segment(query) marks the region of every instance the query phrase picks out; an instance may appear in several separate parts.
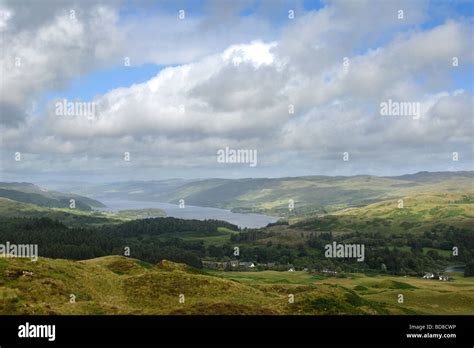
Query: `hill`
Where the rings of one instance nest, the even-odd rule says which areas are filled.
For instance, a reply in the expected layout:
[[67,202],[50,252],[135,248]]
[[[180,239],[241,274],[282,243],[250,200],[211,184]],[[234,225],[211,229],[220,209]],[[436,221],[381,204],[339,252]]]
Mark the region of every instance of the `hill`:
[[[174,203],[182,198],[189,204],[230,209],[237,212],[257,212],[282,216],[303,216],[308,214],[333,212],[348,207],[363,206],[380,201],[399,198],[413,194],[440,192],[458,192],[473,191],[474,185],[473,172],[443,172],[416,175],[412,178],[408,176],[390,178],[370,176],[334,177],[317,176],[269,179],[239,179],[235,180],[211,179],[188,183],[176,189],[158,196],[163,200]],[[294,203],[294,209],[290,210],[288,205],[291,199]]]
[[[189,205],[193,205],[229,209],[235,212],[254,212],[280,216],[304,216],[338,211],[345,208],[363,206],[381,201],[400,198],[409,195],[424,193],[472,191],[474,186],[474,172],[423,172],[395,177],[381,177],[365,175],[349,176],[317,176],[274,178],[181,180],[172,180],[141,182],[128,182],[112,184],[83,185],[80,192],[101,199],[117,198],[166,202],[177,204],[181,198]],[[290,200],[294,201],[294,209],[289,209]]]
[[56,208],[69,208],[72,200],[74,199],[75,209],[86,211],[90,211],[94,208],[101,207],[105,207],[102,203],[96,200],[75,194],[69,193],[63,193],[55,191],[50,191],[30,183],[2,183],[0,185],[0,197],[7,198],[19,202],[33,204],[43,207]]
[[124,217],[112,214],[93,211],[65,208],[56,208],[44,207],[37,205],[28,203],[24,203],[2,197],[0,197],[0,218],[37,218],[46,217],[51,219],[58,220],[67,225],[75,226],[94,225],[99,225],[107,223],[115,223],[128,220]]
[[362,207],[344,209],[335,213],[301,221],[295,224],[294,227],[317,230],[348,231],[385,232],[389,233],[408,232],[423,232],[431,230],[437,226],[449,226],[471,230],[474,224],[474,191],[462,193],[421,193],[402,197],[398,199],[379,202]]
[[[404,197],[399,200],[388,200],[356,208],[348,208],[337,212],[310,217],[290,219],[290,223],[280,223],[257,230],[243,231],[230,237],[233,243],[239,246],[241,254],[251,260],[262,260],[269,263],[278,260],[280,264],[290,263],[298,268],[344,270],[350,272],[362,272],[369,269],[379,273],[382,266],[391,274],[404,275],[422,275],[426,272],[441,272],[448,266],[461,263],[466,264],[473,258],[474,242],[472,235],[474,223],[474,192],[456,193],[446,193],[426,194],[422,193]],[[361,244],[365,246],[365,260],[361,262],[325,257],[324,253],[326,245],[334,242],[346,244]],[[455,255],[453,251],[455,246],[459,253]]]
[[474,179],[474,172],[470,171],[446,172],[433,172],[424,171],[413,174],[407,174],[399,176],[391,177],[387,177],[390,178],[402,180],[425,183],[430,182],[440,182],[444,180],[447,180],[455,178],[467,178]]
[[[450,304],[455,300],[471,301],[471,306],[464,304],[463,313],[473,313],[472,303],[472,284],[464,283],[462,289],[452,283],[439,290],[427,291],[426,286],[416,286],[383,278],[367,278],[359,275],[353,285],[343,279],[320,278],[299,272],[293,276],[285,272],[273,272],[296,280],[285,282],[268,273],[264,276],[274,278],[271,282],[254,280],[249,281],[232,279],[232,272],[223,276],[204,273],[185,265],[164,261],[155,266],[136,260],[118,256],[110,256],[85,261],[74,261],[40,258],[36,263],[23,259],[10,259],[0,258],[0,297],[4,299],[0,304],[0,314],[26,314],[30,315],[49,314],[203,314],[211,315],[222,314],[230,315],[249,314],[419,314],[435,312],[434,308],[418,306],[412,299],[421,287],[420,296],[438,296],[437,300],[451,297]],[[397,304],[395,294],[402,290],[410,304],[404,305]],[[457,307],[447,306],[443,312],[456,313]],[[453,299],[452,291],[463,291],[460,296]],[[289,294],[294,296],[294,303],[288,303]],[[180,295],[184,295],[184,303],[180,303]],[[358,289],[355,284],[365,284]]]

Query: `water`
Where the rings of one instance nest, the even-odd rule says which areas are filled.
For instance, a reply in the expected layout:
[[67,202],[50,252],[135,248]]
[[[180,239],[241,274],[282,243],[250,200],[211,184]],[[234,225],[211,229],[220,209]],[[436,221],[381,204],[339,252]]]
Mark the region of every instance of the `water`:
[[465,266],[460,265],[458,266],[451,266],[446,269],[445,272],[462,272],[463,274],[465,267]]
[[169,217],[172,217],[184,219],[195,219],[200,220],[213,219],[226,221],[242,228],[257,228],[264,227],[269,223],[275,222],[280,218],[261,214],[250,214],[234,213],[228,210],[215,208],[194,206],[186,205],[185,208],[179,208],[178,205],[166,203],[145,201],[121,200],[107,200],[101,199],[101,202],[106,205],[106,208],[99,209],[113,212],[117,212],[121,210],[155,208],[163,209]]

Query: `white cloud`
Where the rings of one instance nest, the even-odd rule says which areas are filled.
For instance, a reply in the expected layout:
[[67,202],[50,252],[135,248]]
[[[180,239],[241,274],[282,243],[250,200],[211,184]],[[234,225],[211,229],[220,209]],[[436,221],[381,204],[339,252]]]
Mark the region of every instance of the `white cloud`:
[[11,124],[17,124],[25,119],[27,115],[26,111],[34,100],[37,95],[47,90],[52,90],[62,88],[72,79],[94,68],[103,66],[121,50],[120,45],[121,35],[116,28],[117,17],[114,9],[102,6],[93,7],[82,17],[77,17],[71,20],[69,12],[64,11],[42,26],[29,30],[14,31],[8,30],[3,34],[2,49],[5,53],[0,59],[1,90],[0,97],[0,109],[2,113],[2,123]]
[[[5,81],[12,93],[1,100],[13,110],[24,112],[22,126],[11,127],[4,121],[3,145],[8,153],[19,150],[31,154],[32,168],[41,166],[41,158],[58,171],[114,170],[131,176],[137,167],[148,173],[163,166],[169,171],[195,168],[192,172],[210,176],[224,171],[216,167],[215,156],[217,149],[228,147],[259,150],[260,174],[277,175],[274,168],[281,168],[282,175],[305,173],[350,173],[372,168],[391,170],[443,169],[454,164],[441,162],[454,148],[463,153],[466,167],[472,157],[472,96],[469,91],[451,89],[452,56],[472,68],[473,59],[470,21],[449,20],[435,28],[422,30],[417,26],[426,19],[424,3],[364,2],[331,2],[327,7],[300,17],[289,23],[278,40],[263,40],[243,25],[251,22],[254,28],[269,28],[258,18],[229,21],[238,32],[224,38],[213,30],[222,23],[205,24],[204,19],[192,18],[178,25],[175,18],[150,16],[140,24],[134,19],[119,29],[117,11],[101,6],[89,8],[92,14],[87,20],[70,23],[67,17],[58,16],[35,31],[27,31],[8,39],[13,48],[11,57],[21,53],[31,67],[25,80],[16,69],[6,70]],[[162,70],[147,82],[112,90],[95,99],[99,118],[92,121],[84,117],[56,116],[52,104],[42,117],[27,116],[25,105],[37,92],[63,84],[94,66],[108,64],[122,54],[130,55],[132,62],[182,63]],[[379,104],[388,99],[419,102],[424,113],[419,120],[380,116]],[[353,154],[354,162],[342,169],[339,165],[343,151]],[[132,152],[131,164],[124,164],[121,158],[124,151]],[[402,25],[396,15],[401,5],[406,16]],[[295,106],[295,115],[288,114],[289,103]],[[346,55],[349,59],[349,67],[342,65]],[[176,43],[177,37],[183,37],[184,42]],[[236,44],[223,47],[230,40]],[[214,35],[217,41],[207,42]]]

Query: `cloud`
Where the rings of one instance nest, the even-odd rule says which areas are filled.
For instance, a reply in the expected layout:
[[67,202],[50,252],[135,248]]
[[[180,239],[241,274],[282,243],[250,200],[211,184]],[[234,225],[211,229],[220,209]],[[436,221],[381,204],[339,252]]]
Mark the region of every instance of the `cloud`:
[[[12,17],[8,20],[7,28],[4,32],[2,46],[8,48],[0,60],[0,72],[1,76],[0,111],[2,115],[2,122],[5,118],[7,124],[18,124],[24,121],[27,114],[23,112],[11,112],[15,109],[29,109],[35,98],[44,91],[63,88],[73,78],[101,66],[105,66],[120,50],[120,34],[115,26],[117,17],[114,9],[100,5],[94,6],[82,11],[78,11],[74,18],[62,7],[57,8],[52,6],[53,2],[43,3],[43,7],[34,6],[29,9],[29,16],[36,18],[31,11],[38,7],[38,18],[24,27],[26,9],[20,1],[18,6],[11,9]],[[42,18],[47,14],[44,8],[50,9],[54,16],[48,20]],[[16,18],[19,13],[21,18]]]
[[[13,48],[10,59],[18,54],[25,58],[25,70],[6,69],[5,81],[12,93],[1,98],[7,116],[3,121],[2,146],[6,157],[15,151],[25,152],[30,163],[11,169],[14,173],[41,170],[52,172],[101,172],[128,177],[135,175],[138,167],[142,176],[154,177],[159,167],[161,175],[181,176],[257,175],[347,174],[371,171],[378,174],[451,168],[450,152],[457,151],[463,154],[458,168],[471,168],[472,91],[452,87],[456,69],[472,69],[471,34],[472,22],[464,19],[449,19],[432,29],[420,27],[428,19],[426,2],[365,2],[331,1],[322,9],[302,14],[285,24],[279,38],[269,34],[271,25],[261,18],[238,18],[240,7],[218,8],[208,17],[191,16],[180,23],[176,16],[162,14],[123,19],[117,9],[98,4],[85,10],[89,15],[70,23],[67,16],[55,14],[54,20],[39,21],[35,32],[27,29],[8,39]],[[162,70],[149,81],[111,90],[93,100],[97,113],[95,118],[56,115],[53,100],[42,115],[33,115],[27,106],[38,93],[65,84],[76,76],[96,67],[110,65],[124,55],[130,55],[132,63],[147,62],[175,64]],[[259,166],[251,172],[218,164],[215,159],[217,150],[227,147],[258,150]],[[380,116],[380,103],[389,100],[420,103],[422,114],[420,118]],[[224,35],[216,30],[227,22],[237,32]],[[342,152],[350,152],[351,163],[342,163]],[[131,162],[123,163],[123,152],[131,152]],[[453,68],[452,57],[457,57],[462,66]],[[404,11],[404,21],[396,18],[400,8]],[[290,105],[294,107],[295,113],[289,113]]]

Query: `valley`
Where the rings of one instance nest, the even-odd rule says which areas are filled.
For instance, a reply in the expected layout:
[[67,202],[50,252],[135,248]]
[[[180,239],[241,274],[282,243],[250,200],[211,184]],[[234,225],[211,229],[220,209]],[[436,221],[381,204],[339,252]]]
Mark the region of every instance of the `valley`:
[[[176,180],[167,195],[182,195],[186,202],[184,210],[175,204],[133,199],[119,188],[111,196],[98,190],[94,198],[48,190],[31,184],[1,184],[8,192],[0,191],[0,240],[18,244],[27,243],[38,247],[39,261],[0,257],[0,294],[4,300],[0,311],[9,314],[327,314],[474,314],[474,228],[474,192],[472,188],[472,172],[422,173],[394,178],[352,177],[325,177],[242,180],[248,188],[247,195],[269,210],[252,207],[249,211],[280,212],[280,217],[254,228],[240,225],[226,215],[207,215],[207,210],[220,212],[219,208],[193,206],[188,202],[212,192],[218,196],[214,205],[241,206],[245,200],[229,194],[227,180],[187,182],[182,186]],[[277,205],[273,197],[282,193],[282,185],[287,191],[286,197],[297,197],[293,211]],[[60,204],[70,196],[84,203],[84,209],[71,209]],[[342,249],[357,252],[353,255],[339,254],[336,250],[340,245]],[[185,215],[169,216],[168,205]],[[70,294],[75,294],[76,303],[68,303]],[[326,196],[310,196],[316,192],[326,192]],[[328,256],[327,249],[335,248],[333,255]],[[398,295],[403,295],[403,303],[398,302]],[[111,210],[111,202],[120,202]],[[233,185],[243,185],[239,178]],[[178,301],[184,295],[184,304]]]

